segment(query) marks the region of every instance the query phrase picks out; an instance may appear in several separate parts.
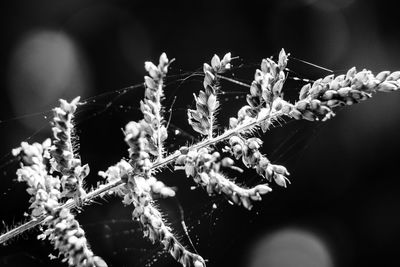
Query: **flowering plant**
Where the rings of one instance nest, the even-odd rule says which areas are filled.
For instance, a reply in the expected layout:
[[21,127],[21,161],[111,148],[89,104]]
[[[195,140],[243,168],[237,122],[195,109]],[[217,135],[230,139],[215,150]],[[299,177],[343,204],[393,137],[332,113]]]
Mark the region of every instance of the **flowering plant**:
[[[185,248],[174,235],[154,203],[155,198],[175,197],[176,191],[157,179],[156,174],[168,165],[172,165],[175,171],[182,170],[199,187],[204,188],[209,195],[222,194],[232,203],[250,210],[256,201],[261,201],[263,195],[271,191],[271,181],[282,187],[287,187],[289,172],[284,166],[272,163],[260,150],[263,141],[253,135],[255,131],[260,130],[265,133],[274,122],[284,117],[300,120],[323,121],[333,118],[335,107],[354,104],[367,99],[377,92],[391,92],[400,89],[400,72],[383,71],[375,75],[369,70],[358,71],[354,68],[339,76],[330,75],[303,86],[300,91],[298,101],[291,103],[283,97],[282,89],[287,78],[286,69],[289,55],[282,49],[276,62],[269,58],[262,60],[261,66],[256,71],[247,96],[247,104],[239,109],[236,117],[230,118],[229,124],[221,134],[215,131],[219,106],[218,98],[221,91],[220,79],[224,79],[223,74],[231,69],[232,59],[230,52],[221,58],[214,54],[210,65],[205,63],[203,67],[204,77],[203,90],[194,95],[195,109],[188,109],[188,124],[204,138],[200,142],[182,147],[171,153],[165,150],[164,143],[168,136],[163,112],[164,80],[167,76],[169,67],[173,60],[169,60],[164,52],[160,57],[157,65],[146,61],[145,95],[139,106],[144,118],[138,122],[129,122],[123,131],[128,148],[129,159],[123,159],[98,174],[108,181],[89,193],[83,189],[83,180],[89,175],[89,164],[82,165],[79,155],[75,152],[72,139],[74,114],[80,103],[79,96],[70,102],[60,99],[60,106],[55,108],[52,122],[53,138],[40,143],[29,144],[23,141],[20,147],[13,150],[13,154],[20,158],[21,163],[17,173],[18,180],[28,184],[27,192],[31,195],[31,221],[0,236],[0,244],[34,226],[40,225],[43,231],[38,238],[47,238],[59,252],[59,256],[71,266],[108,266],[99,256],[95,256],[87,242],[84,231],[73,215],[73,209],[89,203],[92,199],[110,193],[119,194],[124,205],[133,205],[132,219],[141,223],[144,236],[154,243],[159,243],[183,266],[205,266],[205,261],[201,256]],[[242,170],[235,164],[240,159],[245,167],[253,170],[266,181],[251,188],[242,187],[227,177],[227,169]],[[225,144],[221,150],[214,145]]]

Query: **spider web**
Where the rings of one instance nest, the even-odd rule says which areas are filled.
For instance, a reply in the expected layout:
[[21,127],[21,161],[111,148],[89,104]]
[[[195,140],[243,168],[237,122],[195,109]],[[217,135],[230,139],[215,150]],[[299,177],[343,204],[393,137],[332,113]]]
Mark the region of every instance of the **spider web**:
[[[257,205],[253,211],[249,212],[240,207],[231,206],[222,196],[208,197],[202,189],[191,190],[193,183],[182,174],[173,174],[167,170],[159,175],[160,179],[170,186],[177,186],[179,190],[175,198],[157,201],[166,219],[178,238],[189,250],[205,256],[213,262],[210,266],[217,266],[215,258],[221,259],[221,265],[225,262],[222,258],[229,257],[229,251],[243,243],[247,232],[236,230],[250,228],[263,213],[268,213],[269,205],[273,205],[274,197],[266,196],[261,204]],[[83,104],[77,110],[75,124],[77,129],[76,138],[81,139],[81,145],[75,148],[81,153],[84,162],[90,164],[92,169],[86,185],[90,188],[96,185],[99,178],[94,174],[119,160],[127,155],[121,129],[128,121],[141,119],[141,113],[138,107],[144,88],[142,83],[107,92],[82,100]],[[143,238],[140,226],[131,220],[130,215],[132,208],[122,206],[119,199],[113,197],[97,200],[98,205],[87,207],[78,217],[95,252],[102,257],[112,266],[180,266],[158,245],[153,245]],[[173,152],[181,146],[199,141],[199,136],[193,132],[187,124],[186,113],[188,107],[193,107],[194,102],[192,95],[202,88],[203,76],[200,70],[185,72],[178,70],[178,74],[168,75],[165,92],[165,119],[168,124],[169,136],[166,148],[168,152]],[[271,160],[283,164],[297,160],[307,147],[321,126],[307,127],[297,122],[285,121],[285,129],[281,130],[278,123],[272,131],[270,138],[262,138],[265,142],[264,151]],[[9,152],[2,151],[3,155],[0,159],[0,175],[3,182],[0,193],[1,203],[15,202],[11,209],[4,209],[13,213],[2,217],[2,232],[27,219],[22,216],[27,209],[29,198],[25,192],[25,185],[15,182],[15,173],[18,163]],[[245,104],[248,89],[245,85],[251,83],[254,70],[259,64],[244,64],[239,62],[226,79],[221,80],[222,90],[219,99],[223,113],[218,116],[220,125],[217,131],[221,132],[231,116],[235,116],[238,109]],[[45,257],[51,250],[49,245],[42,244],[36,249],[27,249],[23,244],[34,238],[38,230],[34,230],[11,242],[0,258],[0,263],[5,266],[13,266],[23,258],[27,265],[56,265],[59,261],[50,261]],[[0,128],[10,130],[9,125],[22,119],[40,116],[42,123],[36,131],[27,136],[23,141],[34,142],[41,133],[50,135],[52,110],[11,118],[0,122]],[[312,80],[288,68],[288,80],[284,90],[288,98],[293,98],[304,83]],[[262,180],[250,171],[244,180],[237,172],[237,182],[253,187]],[[113,139],[87,144],[90,136],[101,131],[112,132]],[[112,206],[111,211],[99,217],[107,206]],[[94,148],[99,154],[91,155],[88,151]],[[308,63],[296,58],[297,63]],[[249,77],[240,80],[236,77]],[[91,166],[94,158],[97,163]]]

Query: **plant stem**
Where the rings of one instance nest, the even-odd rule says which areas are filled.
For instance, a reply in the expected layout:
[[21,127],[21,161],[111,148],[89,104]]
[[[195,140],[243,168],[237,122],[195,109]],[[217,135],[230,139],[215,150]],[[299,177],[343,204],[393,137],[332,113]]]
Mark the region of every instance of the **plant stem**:
[[[209,138],[191,146],[194,149],[198,149],[213,145],[225,140],[236,134],[245,132],[254,128],[266,119],[273,120],[283,115],[279,110],[275,112],[272,112],[264,117],[253,118],[243,122],[243,123],[232,129],[227,130],[222,134],[213,138]],[[0,236],[0,244],[2,244],[9,240],[38,225],[46,222],[51,219],[51,216],[43,215],[17,227],[5,233]],[[95,190],[90,192],[80,200],[84,205],[88,205],[91,200],[124,184],[123,180],[117,180],[100,187]],[[175,152],[164,158],[152,164],[151,170],[164,167],[169,164],[173,163],[182,153],[177,149]],[[76,200],[69,201],[60,206],[59,209],[65,208],[72,209],[79,206]]]
[[[37,218],[31,220],[5,233],[0,236],[0,245],[15,237],[32,228],[51,220],[52,216],[49,216],[45,214]],[[88,202],[93,199],[123,184],[123,180],[117,180],[119,181],[112,182],[101,187],[89,193],[81,199],[82,203],[89,204]],[[71,209],[77,207],[78,205],[76,201],[68,201],[61,206],[57,209],[64,209],[62,208]]]

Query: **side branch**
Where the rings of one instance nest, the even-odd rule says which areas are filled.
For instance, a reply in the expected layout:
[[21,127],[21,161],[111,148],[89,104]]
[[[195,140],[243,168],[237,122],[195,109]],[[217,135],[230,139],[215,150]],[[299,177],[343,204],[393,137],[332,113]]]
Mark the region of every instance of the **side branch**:
[[[14,238],[26,231],[46,222],[52,218],[46,215],[43,215],[35,219],[29,221],[5,233],[0,236],[0,244],[2,244],[13,238]],[[95,198],[112,190],[123,184],[123,180],[119,180],[107,184],[89,193],[84,197],[81,200],[84,205],[89,205],[90,201]],[[70,209],[75,208],[79,206],[77,201],[71,199],[65,203],[56,209]]]

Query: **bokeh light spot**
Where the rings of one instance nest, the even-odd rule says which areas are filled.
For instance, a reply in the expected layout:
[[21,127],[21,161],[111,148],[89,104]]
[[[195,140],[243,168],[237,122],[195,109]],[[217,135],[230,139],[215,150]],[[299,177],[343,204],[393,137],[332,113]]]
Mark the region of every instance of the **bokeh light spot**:
[[[8,87],[10,100],[16,116],[28,114],[45,110],[56,105],[59,98],[71,99],[79,95],[84,96],[89,95],[89,76],[86,62],[82,54],[69,36],[62,32],[47,30],[35,30],[35,31],[27,33],[16,47],[11,57],[8,77],[9,77]],[[33,129],[37,129],[37,123],[40,118],[31,118],[20,121],[26,126]]]
[[267,235],[259,240],[252,251],[249,262],[246,266],[255,267],[333,267],[332,259],[328,250],[321,238],[310,232],[298,229],[284,229]]

